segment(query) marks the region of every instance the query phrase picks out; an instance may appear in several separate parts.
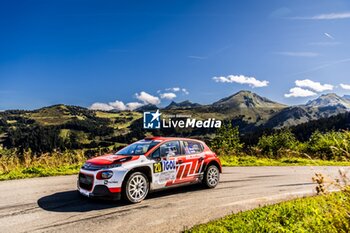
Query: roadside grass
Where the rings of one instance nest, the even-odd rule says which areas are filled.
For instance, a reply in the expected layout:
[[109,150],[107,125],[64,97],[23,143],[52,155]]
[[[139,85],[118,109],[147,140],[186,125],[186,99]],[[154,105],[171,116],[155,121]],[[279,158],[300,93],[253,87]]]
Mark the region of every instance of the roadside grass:
[[77,174],[82,164],[85,162],[86,158],[82,150],[77,151],[57,152],[43,154],[39,156],[34,156],[31,152],[27,152],[22,156],[17,156],[16,152],[12,151],[2,155],[0,158],[0,180],[19,179],[23,178],[38,177],[49,176],[64,175]]
[[[84,150],[76,150],[61,152],[46,153],[39,156],[34,155],[30,151],[26,152],[22,155],[18,156],[15,150],[0,150],[0,180],[20,179],[25,178],[64,175],[77,174],[81,166],[88,158],[84,155]],[[261,158],[245,155],[241,155],[239,156],[220,156],[221,161],[223,166],[298,166],[350,166],[350,162],[342,161],[335,161],[317,160],[295,157],[275,159],[265,158]],[[109,148],[111,151],[113,148]]]
[[210,222],[206,224],[198,225],[184,232],[200,233],[209,232],[328,232],[350,232],[350,189],[335,193],[298,199],[277,204],[263,207],[248,211],[230,215],[218,220]]
[[52,167],[36,166],[31,166],[27,168],[21,168],[9,171],[9,172],[0,174],[0,181],[4,180],[21,179],[25,178],[42,177],[52,176],[65,175],[70,175],[77,174],[82,164],[74,164],[72,165],[64,165],[56,167]]
[[326,160],[306,158],[292,157],[275,159],[267,158],[261,158],[253,156],[244,155],[240,156],[219,156],[220,159],[223,166],[350,166],[350,161],[342,161]]

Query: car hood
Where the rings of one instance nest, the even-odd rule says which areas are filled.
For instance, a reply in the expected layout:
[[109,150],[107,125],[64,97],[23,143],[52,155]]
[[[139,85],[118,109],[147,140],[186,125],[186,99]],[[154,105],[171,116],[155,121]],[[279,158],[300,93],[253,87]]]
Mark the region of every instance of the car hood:
[[132,160],[138,159],[140,157],[138,156],[132,156],[122,155],[106,154],[108,155],[99,156],[91,159],[86,162],[96,165],[108,165],[122,163]]

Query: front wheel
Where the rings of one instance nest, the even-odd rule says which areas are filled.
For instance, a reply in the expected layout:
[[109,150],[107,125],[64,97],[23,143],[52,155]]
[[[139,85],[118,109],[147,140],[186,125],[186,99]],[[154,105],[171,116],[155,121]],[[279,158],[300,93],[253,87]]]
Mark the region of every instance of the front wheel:
[[126,200],[132,203],[138,203],[145,199],[148,193],[149,189],[149,183],[147,178],[143,173],[139,172],[135,172],[130,175],[125,183],[125,185],[123,189],[123,195]]
[[210,165],[206,170],[204,174],[203,184],[208,188],[215,188],[219,182],[220,177],[220,173],[218,167],[214,165]]

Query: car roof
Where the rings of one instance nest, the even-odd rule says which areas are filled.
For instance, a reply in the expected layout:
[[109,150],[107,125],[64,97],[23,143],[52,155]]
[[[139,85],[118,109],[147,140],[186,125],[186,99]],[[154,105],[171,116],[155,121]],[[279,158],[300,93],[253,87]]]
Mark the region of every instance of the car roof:
[[177,140],[192,140],[202,142],[202,141],[195,139],[190,138],[174,137],[166,137],[158,136],[155,136],[151,137],[146,137],[145,140],[153,140],[162,141]]

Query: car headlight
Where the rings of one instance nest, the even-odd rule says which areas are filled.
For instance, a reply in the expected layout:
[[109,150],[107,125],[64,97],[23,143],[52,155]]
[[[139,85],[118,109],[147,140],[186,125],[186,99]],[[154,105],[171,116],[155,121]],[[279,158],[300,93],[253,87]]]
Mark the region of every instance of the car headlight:
[[99,173],[98,171],[96,178],[99,179],[110,179],[113,175],[113,171],[100,171]]

